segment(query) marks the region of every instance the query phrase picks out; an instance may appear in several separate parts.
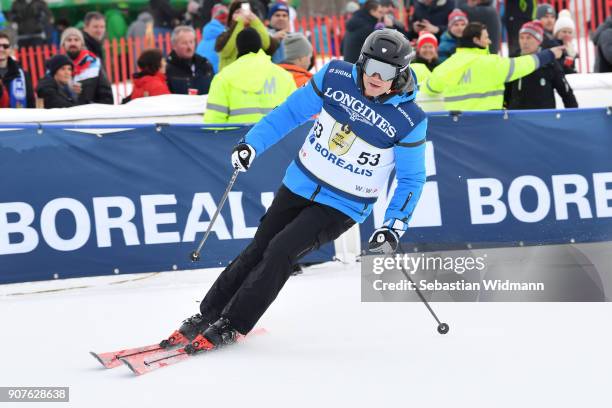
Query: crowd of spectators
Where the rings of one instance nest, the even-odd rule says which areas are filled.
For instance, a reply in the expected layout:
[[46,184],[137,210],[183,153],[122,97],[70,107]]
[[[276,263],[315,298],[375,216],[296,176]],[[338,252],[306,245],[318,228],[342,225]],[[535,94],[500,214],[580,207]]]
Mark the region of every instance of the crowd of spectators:
[[[13,30],[12,36],[0,31],[0,107],[35,108],[37,95],[40,107],[55,108],[97,103],[115,104],[108,74],[105,69],[105,40],[117,36],[145,37],[159,34],[170,35],[171,48],[166,55],[149,44],[133,58],[137,70],[132,79],[133,90],[122,102],[144,97],[168,94],[209,95],[205,121],[209,123],[242,123],[256,120],[283,100],[290,91],[309,82],[314,61],[312,44],[319,33],[294,33],[293,19],[297,13],[289,0],[190,0],[184,10],[176,9],[169,0],[150,0],[148,5],[128,27],[121,8],[102,13],[95,11],[85,13],[81,28],[71,27],[64,21],[55,21],[44,0],[15,0],[10,11],[0,12],[0,23]],[[499,15],[494,0],[414,0],[405,2],[412,12],[405,26],[398,16],[398,2],[394,0],[363,0],[347,4],[346,30],[341,42],[341,54],[346,61],[357,63],[365,38],[377,28],[395,28],[414,42],[415,56],[411,65],[422,93],[442,96],[448,110],[555,108],[554,92],[558,93],[566,107],[578,106],[565,76],[576,72],[576,61],[580,58],[575,47],[576,25],[569,10],[557,10],[549,4],[537,4],[537,0],[505,1],[503,17]],[[55,43],[64,52],[46,61],[45,74],[34,91],[30,75],[10,56],[12,48]],[[595,50],[595,72],[612,72],[612,16],[608,18],[591,36]],[[502,23],[506,30],[509,59],[501,57]],[[200,44],[196,30],[202,33]]]

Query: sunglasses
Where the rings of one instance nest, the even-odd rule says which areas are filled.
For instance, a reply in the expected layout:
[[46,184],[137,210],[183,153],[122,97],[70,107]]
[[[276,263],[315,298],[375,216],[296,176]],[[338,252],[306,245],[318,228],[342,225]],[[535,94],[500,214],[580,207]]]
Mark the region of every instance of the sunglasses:
[[11,48],[10,47],[10,44],[0,44],[0,48],[7,49]]
[[401,71],[400,67],[380,61],[372,58],[368,58],[365,62],[363,68],[366,75],[371,77],[375,74],[379,74],[381,79],[384,81],[389,81],[394,79],[398,76]]

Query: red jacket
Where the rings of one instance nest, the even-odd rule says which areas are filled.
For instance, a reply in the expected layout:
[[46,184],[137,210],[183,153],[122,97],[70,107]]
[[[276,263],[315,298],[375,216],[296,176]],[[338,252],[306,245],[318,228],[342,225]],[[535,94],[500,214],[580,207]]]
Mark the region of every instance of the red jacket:
[[167,85],[166,79],[166,75],[158,71],[155,75],[144,75],[140,73],[135,74],[133,83],[134,85],[133,91],[131,95],[131,100],[142,97],[170,94],[171,93]]
[[0,83],[0,108],[7,108],[11,106],[9,106],[9,102],[8,91],[7,90],[2,83],[1,81]]

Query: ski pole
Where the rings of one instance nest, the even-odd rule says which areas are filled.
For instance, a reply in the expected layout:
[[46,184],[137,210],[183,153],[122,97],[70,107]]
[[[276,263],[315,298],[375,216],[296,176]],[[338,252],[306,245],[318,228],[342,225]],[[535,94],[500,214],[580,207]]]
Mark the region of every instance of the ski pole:
[[[444,334],[448,333],[449,329],[449,324],[441,322],[415,283],[408,273],[405,270],[403,265],[401,265],[401,270],[404,275],[412,284],[417,294],[423,303],[427,308],[438,324],[437,330],[440,334]],[[399,244],[398,244],[400,249],[402,253],[405,253]]]
[[208,237],[217,217],[219,214],[235,182],[239,172],[239,170],[234,170],[234,171],[227,187],[224,193],[217,209],[212,218],[206,231],[204,236],[200,242],[196,250],[191,253],[190,258],[192,262],[200,261],[200,253]]

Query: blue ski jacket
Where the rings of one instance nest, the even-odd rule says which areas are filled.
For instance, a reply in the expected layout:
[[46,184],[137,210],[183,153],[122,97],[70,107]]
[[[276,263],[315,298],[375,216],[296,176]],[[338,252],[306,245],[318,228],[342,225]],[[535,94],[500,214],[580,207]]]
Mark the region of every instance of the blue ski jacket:
[[[364,168],[359,169],[341,159],[351,146],[372,146],[373,152],[383,152],[383,156],[389,157],[397,179],[397,187],[387,207],[384,224],[399,230],[406,230],[408,222],[419,199],[425,179],[425,157],[427,117],[414,101],[416,96],[416,76],[411,71],[415,84],[413,92],[395,95],[383,102],[366,98],[362,94],[357,81],[357,69],[355,65],[342,61],[332,61],[324,66],[306,85],[296,91],[283,103],[257,123],[245,136],[245,141],[255,149],[257,157],[261,155],[296,127],[304,123],[315,115],[320,114],[297,157],[287,169],[282,183],[294,193],[312,201],[330,206],[346,214],[359,223],[363,222],[371,212],[378,193],[386,187],[386,181],[377,187],[367,191],[371,193],[368,197],[361,196],[355,191],[338,188],[339,179],[361,177],[365,179],[378,170],[367,165],[378,165],[377,155],[361,153],[359,164],[366,162]],[[319,143],[318,132],[323,116],[329,117],[343,129],[343,125],[349,125],[358,136],[336,133],[334,141],[340,148],[332,146],[330,135],[329,150],[325,142]],[[333,163],[330,167],[335,176],[327,178],[315,167],[306,167],[304,158],[322,153],[326,154],[324,164]],[[334,127],[333,133],[339,129]]]

